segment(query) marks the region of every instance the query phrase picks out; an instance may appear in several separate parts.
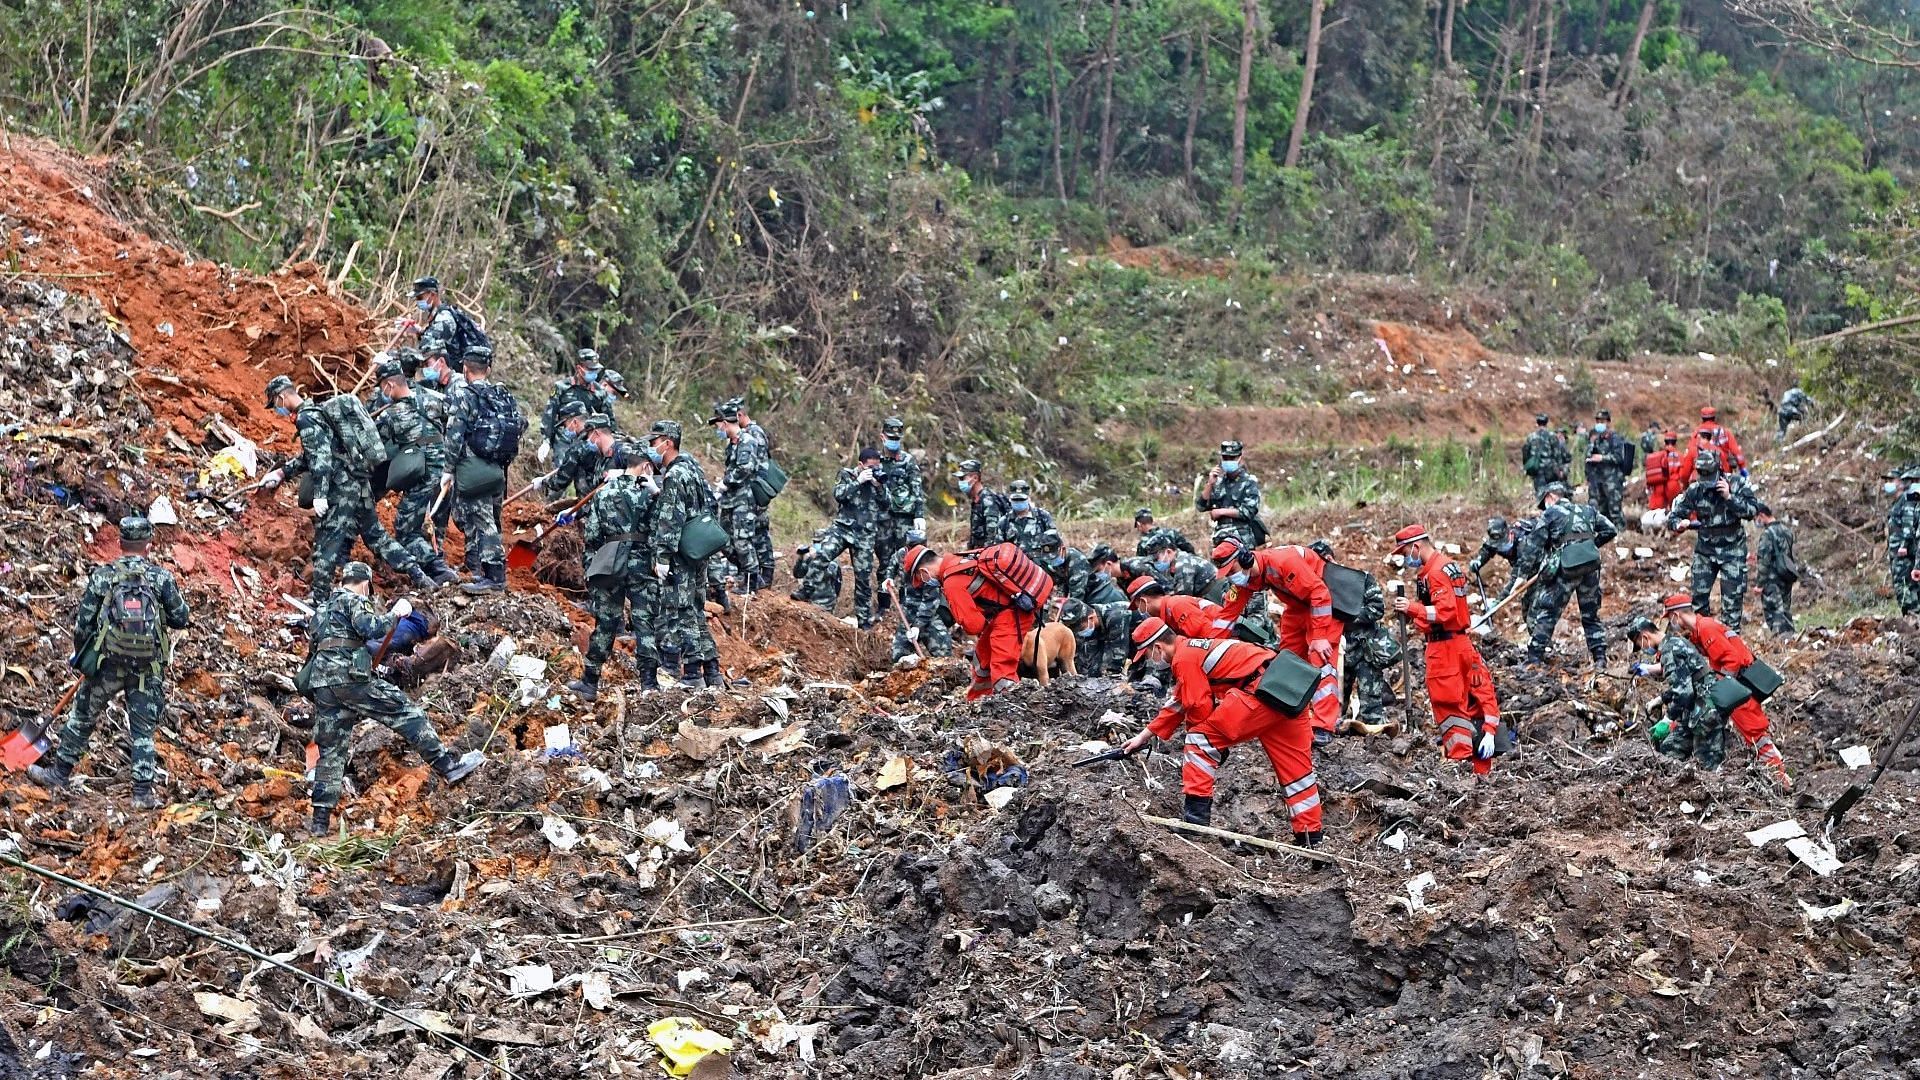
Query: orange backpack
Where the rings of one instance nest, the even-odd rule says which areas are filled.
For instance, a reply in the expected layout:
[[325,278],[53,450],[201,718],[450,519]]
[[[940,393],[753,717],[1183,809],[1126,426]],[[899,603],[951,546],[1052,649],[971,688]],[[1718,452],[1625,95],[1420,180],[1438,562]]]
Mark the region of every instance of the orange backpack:
[[992,582],[1014,600],[1014,606],[1029,610],[1018,603],[1018,598],[1024,596],[1030,599],[1034,608],[1044,605],[1051,596],[1054,586],[1052,577],[1013,542],[1003,542],[977,551],[961,552],[961,557],[967,559],[978,583],[979,579]]

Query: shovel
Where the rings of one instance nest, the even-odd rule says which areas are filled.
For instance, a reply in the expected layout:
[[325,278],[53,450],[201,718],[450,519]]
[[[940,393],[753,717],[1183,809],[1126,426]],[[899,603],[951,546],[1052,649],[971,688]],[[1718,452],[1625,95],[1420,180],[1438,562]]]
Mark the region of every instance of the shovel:
[[[530,539],[516,539],[508,552],[505,564],[511,569],[524,569],[534,565],[544,537],[545,526],[536,526],[534,538]],[[597,485],[555,518],[556,523],[578,513],[600,489],[601,485]],[[512,497],[517,497],[533,487],[531,483]]]
[[49,727],[56,724],[73,699],[82,682],[76,681],[63,694],[51,711],[47,719],[29,721],[0,740],[0,765],[10,771],[19,772],[38,761],[51,746]]
[[1830,807],[1824,817],[1825,827],[1829,829],[1839,824],[1845,814],[1861,801],[1878,780],[1889,764],[1896,751],[1906,738],[1920,714],[1920,704],[1916,704],[1899,730],[1887,745],[1873,773],[1865,784],[1850,785]]

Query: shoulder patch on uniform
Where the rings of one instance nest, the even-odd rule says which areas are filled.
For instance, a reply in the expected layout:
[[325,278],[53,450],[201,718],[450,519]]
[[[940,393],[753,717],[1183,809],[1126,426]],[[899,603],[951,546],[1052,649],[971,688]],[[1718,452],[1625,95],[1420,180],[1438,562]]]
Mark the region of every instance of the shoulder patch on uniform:
[[1456,561],[1449,561],[1442,566],[1443,573],[1452,578],[1464,578],[1465,574]]

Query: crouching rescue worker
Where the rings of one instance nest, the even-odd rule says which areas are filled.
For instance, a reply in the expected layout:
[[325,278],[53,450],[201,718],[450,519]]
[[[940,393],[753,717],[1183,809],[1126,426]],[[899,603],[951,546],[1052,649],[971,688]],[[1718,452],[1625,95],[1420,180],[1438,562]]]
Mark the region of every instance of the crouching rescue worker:
[[1406,615],[1426,640],[1425,652],[1427,689],[1445,755],[1452,760],[1472,760],[1475,774],[1490,773],[1501,720],[1491,674],[1467,633],[1470,620],[1466,576],[1457,563],[1443,560],[1424,527],[1410,524],[1395,535],[1395,553],[1402,555],[1414,580],[1415,596],[1397,595],[1392,602],[1394,611]]
[[1691,755],[1705,769],[1718,769],[1724,759],[1726,718],[1714,708],[1708,695],[1714,679],[1707,661],[1683,634],[1663,634],[1651,619],[1636,615],[1627,628],[1626,636],[1634,650],[1657,657],[1653,660],[1639,660],[1630,665],[1630,674],[1642,677],[1664,677],[1668,686],[1661,694],[1666,718],[1651,731],[1658,750],[1663,754],[1685,761]]
[[[1735,679],[1756,663],[1754,654],[1737,633],[1718,620],[1698,614],[1692,598],[1684,593],[1666,597],[1663,606],[1670,632],[1682,635],[1701,653],[1718,680]],[[1782,789],[1792,790],[1792,783],[1781,753],[1769,735],[1769,720],[1758,698],[1750,695],[1730,709],[1722,710],[1732,727],[1755,752],[1758,762],[1775,770]]]
[[1230,747],[1258,739],[1280,781],[1296,843],[1309,847],[1320,843],[1322,824],[1321,800],[1312,761],[1312,731],[1305,712],[1289,716],[1255,695],[1254,688],[1276,653],[1239,639],[1207,640],[1180,637],[1160,618],[1148,618],[1134,629],[1135,661],[1150,658],[1172,669],[1173,697],[1148,725],[1123,745],[1128,753],[1137,752],[1152,738],[1170,739],[1179,727],[1186,727],[1182,780],[1184,796],[1183,821],[1209,825],[1217,771]]
[[330,831],[332,813],[341,796],[351,734],[359,719],[373,719],[397,732],[449,784],[461,781],[481,764],[484,756],[476,750],[459,757],[443,746],[423,710],[392,683],[373,677],[376,658],[367,641],[382,641],[413,609],[408,599],[398,599],[384,615],[375,612],[371,597],[371,567],[355,560],[343,568],[341,586],[317,609],[309,625],[309,658],[300,672],[296,685],[315,705],[314,737],[321,753],[313,784],[310,833],[317,836]]
[[1322,676],[1309,706],[1314,741],[1322,744],[1331,738],[1340,720],[1338,643],[1344,631],[1333,613],[1332,597],[1323,577],[1325,560],[1309,548],[1292,545],[1254,550],[1231,537],[1223,540],[1211,551],[1220,576],[1231,584],[1221,608],[1229,624],[1245,613],[1252,598],[1264,591],[1271,593],[1284,605],[1278,627],[1280,647],[1319,668]]
[[908,586],[937,585],[958,627],[976,638],[972,680],[966,696],[970,700],[1001,693],[1017,685],[1019,656],[1025,635],[1036,627],[1054,586],[1051,577],[1011,542],[1005,542],[969,555],[940,555],[922,543],[906,549],[901,564]]
[[168,632],[187,628],[190,612],[171,573],[147,558],[153,527],[145,517],[129,516],[119,521],[119,558],[92,571],[76,614],[72,666],[83,675],[70,715],[61,730],[58,746],[48,763],[29,766],[29,779],[44,788],[63,789],[88,746],[99,714],[116,694],[124,693],[129,725],[133,807],[152,810],[161,804],[153,789],[156,769],[154,735],[165,706],[165,671],[172,650]]

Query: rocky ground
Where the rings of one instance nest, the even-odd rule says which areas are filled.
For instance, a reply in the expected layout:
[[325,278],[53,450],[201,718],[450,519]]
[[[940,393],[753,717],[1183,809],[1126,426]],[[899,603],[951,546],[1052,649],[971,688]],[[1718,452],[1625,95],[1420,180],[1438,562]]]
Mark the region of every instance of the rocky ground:
[[[1799,517],[1818,625],[1790,641],[1752,635],[1789,682],[1768,708],[1798,786],[1785,795],[1739,751],[1714,775],[1658,758],[1644,738],[1651,687],[1588,672],[1570,626],[1548,675],[1524,676],[1507,640],[1484,646],[1522,747],[1481,784],[1440,759],[1431,733],[1337,741],[1320,757],[1331,861],[1217,844],[1145,820],[1178,811],[1178,759],[1169,753],[1083,771],[1068,763],[1133,731],[1155,706],[1121,684],[1072,679],[968,706],[959,662],[888,671],[885,643],[774,592],[714,620],[737,690],[629,693],[617,664],[599,704],[585,709],[556,689],[579,665],[563,539],[502,598],[435,601],[461,658],[417,691],[445,738],[490,757],[472,781],[448,791],[383,728],[355,736],[342,834],[302,844],[304,712],[289,683],[298,642],[282,623],[305,541],[300,514],[269,499],[225,506],[237,479],[205,475],[219,452],[245,439],[270,452],[291,440],[256,403],[266,377],[334,344],[317,377],[352,381],[370,323],[311,267],[258,281],[183,257],[115,221],[77,164],[19,149],[0,160],[0,200],[13,272],[0,282],[0,424],[9,424],[0,529],[0,703],[14,723],[41,716],[64,685],[68,618],[86,565],[109,550],[114,517],[164,497],[177,514],[158,542],[195,606],[159,743],[168,807],[131,812],[118,711],[106,719],[78,791],[52,799],[14,775],[0,776],[0,829],[24,858],[248,945],[398,1011],[440,1038],[169,926],[12,869],[0,870],[0,1077],[657,1076],[651,1021],[688,1016],[735,1042],[699,1075],[983,1078],[1920,1076],[1916,978],[1920,738],[1908,742],[1876,789],[1828,838],[1821,813],[1860,772],[1841,752],[1881,746],[1919,702],[1910,622],[1880,617],[1869,430],[1847,425],[1803,448],[1756,454],[1766,497]],[[1277,535],[1329,535],[1353,559],[1381,570],[1382,538],[1414,516],[1469,548],[1495,502],[1491,487],[1450,496],[1317,506],[1281,516]],[[1672,588],[1683,548],[1629,532],[1608,571],[1610,627]],[[1285,810],[1265,762],[1242,750],[1225,767],[1216,825],[1281,837]],[[1515,406],[1517,371],[1553,381],[1553,362],[1487,353],[1471,363],[1511,397],[1435,416]],[[1384,305],[1372,315],[1459,344],[1458,325]],[[1395,376],[1359,347],[1343,354],[1356,388]],[[1814,841],[1753,843],[1748,833],[1791,820]],[[984,791],[983,775],[1016,759],[1026,783]],[[1072,522],[1073,539],[1121,538],[1119,523]],[[1604,394],[1635,386],[1625,371],[1597,373]],[[1715,369],[1683,361],[1693,395]],[[1384,304],[1363,284],[1348,304]]]

